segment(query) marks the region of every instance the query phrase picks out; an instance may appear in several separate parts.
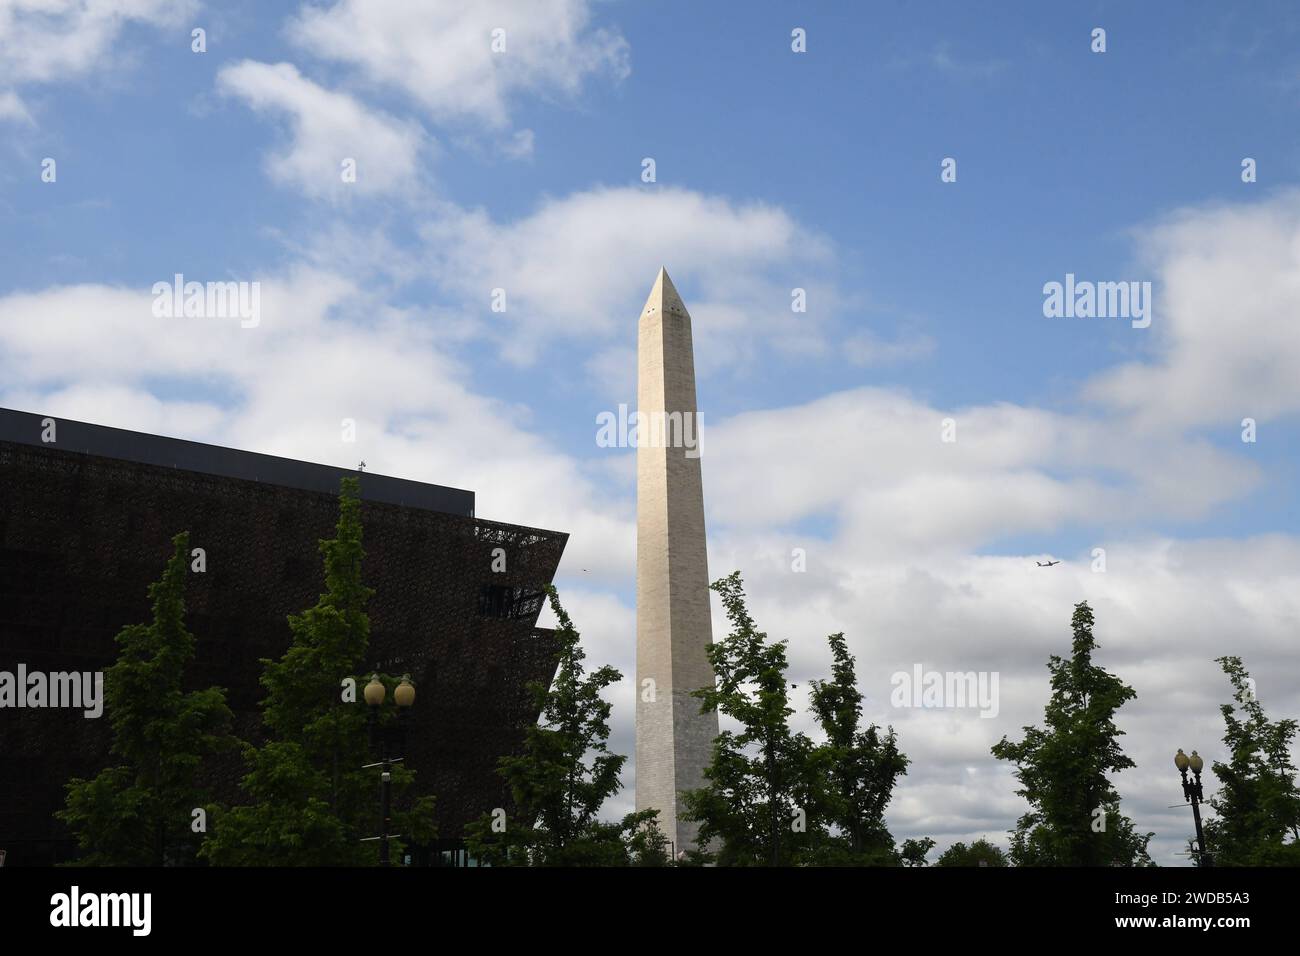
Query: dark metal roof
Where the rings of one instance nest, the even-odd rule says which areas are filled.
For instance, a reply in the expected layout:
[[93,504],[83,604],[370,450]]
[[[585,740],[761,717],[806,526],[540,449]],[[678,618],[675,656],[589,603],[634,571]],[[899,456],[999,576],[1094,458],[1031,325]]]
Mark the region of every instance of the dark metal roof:
[[[473,517],[476,496],[471,491],[268,455],[86,423],[44,415],[0,408],[0,441],[39,446],[63,451],[142,463],[333,494],[337,494],[341,477],[360,474],[362,499]],[[44,419],[51,418],[56,422],[55,443],[43,442]]]

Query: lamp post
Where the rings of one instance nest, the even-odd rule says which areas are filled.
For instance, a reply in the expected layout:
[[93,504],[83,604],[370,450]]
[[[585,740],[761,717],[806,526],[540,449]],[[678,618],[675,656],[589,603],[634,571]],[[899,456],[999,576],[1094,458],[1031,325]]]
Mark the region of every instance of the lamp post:
[[370,750],[374,750],[378,741],[381,760],[365,767],[380,767],[381,834],[377,838],[380,842],[380,866],[390,866],[389,837],[401,835],[389,833],[391,818],[391,773],[393,764],[404,760],[404,756],[393,756],[393,749],[405,749],[406,715],[415,700],[415,689],[409,675],[404,675],[393,694],[393,699],[397,709],[396,723],[390,726],[380,726],[379,714],[386,697],[386,688],[375,674],[364,689],[364,699],[369,709]]
[[[1203,799],[1203,792],[1201,780],[1201,772],[1203,768],[1203,760],[1195,749],[1188,757],[1180,747],[1175,756],[1174,761],[1181,777],[1184,797],[1192,806],[1195,825],[1200,866],[1205,867],[1212,867],[1212,859],[1206,850],[1199,807]],[[1191,768],[1194,780],[1188,781],[1187,770]]]

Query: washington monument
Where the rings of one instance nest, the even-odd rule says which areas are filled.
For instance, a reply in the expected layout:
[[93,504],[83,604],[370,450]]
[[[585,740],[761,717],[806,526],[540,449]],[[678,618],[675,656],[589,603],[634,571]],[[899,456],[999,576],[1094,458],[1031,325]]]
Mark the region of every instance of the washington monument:
[[665,270],[661,269],[640,316],[638,342],[638,409],[641,423],[637,443],[637,543],[636,808],[658,808],[660,828],[678,853],[695,847],[697,825],[679,820],[678,791],[700,787],[719,725],[716,713],[700,714],[700,700],[690,693],[715,682],[706,652],[712,637],[691,318]]

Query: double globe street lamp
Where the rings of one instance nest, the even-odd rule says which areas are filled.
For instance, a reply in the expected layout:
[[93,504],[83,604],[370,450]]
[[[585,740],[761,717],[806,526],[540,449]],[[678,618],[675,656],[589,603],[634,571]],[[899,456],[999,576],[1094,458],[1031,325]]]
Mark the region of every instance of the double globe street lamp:
[[[1208,867],[1212,865],[1212,860],[1206,849],[1199,807],[1203,799],[1203,792],[1201,780],[1201,774],[1204,762],[1195,749],[1188,757],[1180,747],[1175,756],[1174,762],[1181,775],[1184,798],[1192,805],[1197,839],[1199,866]],[[1189,781],[1187,774],[1189,767],[1193,774],[1193,780]]]
[[404,761],[404,756],[393,754],[406,748],[406,715],[415,701],[415,689],[409,675],[404,675],[392,694],[397,710],[397,720],[392,724],[382,727],[379,722],[380,707],[384,704],[387,694],[386,688],[376,673],[364,689],[363,696],[369,710],[369,739],[372,752],[378,747],[382,758],[379,762],[365,765],[363,769],[381,767],[381,835],[375,838],[380,841],[380,866],[390,866],[389,839],[401,834],[390,834],[391,810],[390,801],[392,764]]

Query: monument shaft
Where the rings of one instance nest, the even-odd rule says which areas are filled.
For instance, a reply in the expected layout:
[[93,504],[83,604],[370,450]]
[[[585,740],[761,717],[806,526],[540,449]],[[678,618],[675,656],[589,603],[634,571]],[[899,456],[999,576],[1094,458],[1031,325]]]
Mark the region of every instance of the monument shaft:
[[639,320],[638,357],[637,546],[636,809],[658,808],[660,827],[678,852],[695,847],[696,826],[679,820],[679,791],[701,786],[719,724],[716,713],[700,714],[700,701],[691,692],[714,685],[714,675],[706,653],[712,634],[691,324],[690,316],[666,273],[662,268]]

